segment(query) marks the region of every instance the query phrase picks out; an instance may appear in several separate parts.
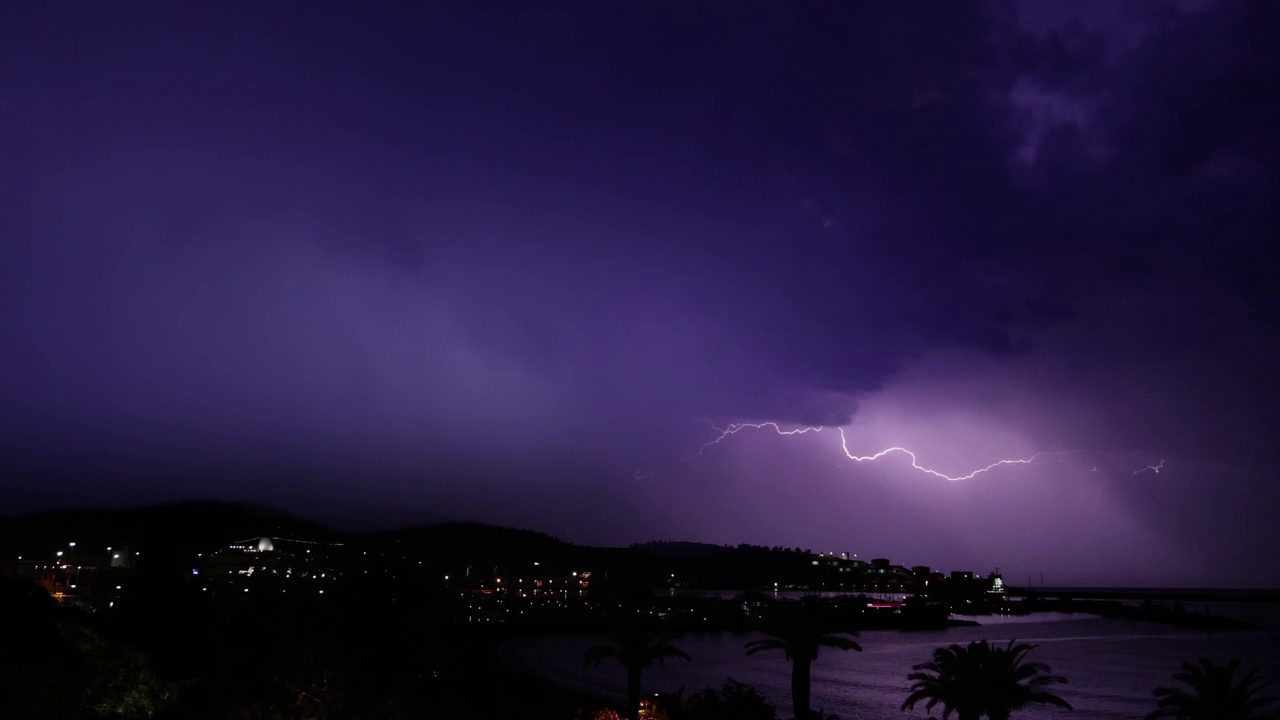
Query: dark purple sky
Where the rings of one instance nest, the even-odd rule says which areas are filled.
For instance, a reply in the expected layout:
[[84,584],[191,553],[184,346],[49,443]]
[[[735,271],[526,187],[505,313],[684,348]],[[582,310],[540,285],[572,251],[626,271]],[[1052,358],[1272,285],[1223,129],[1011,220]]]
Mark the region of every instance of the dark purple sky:
[[[754,2],[714,3],[405,3],[363,6],[308,3],[8,3],[0,11],[0,477],[4,511],[209,497],[265,502],[352,528],[464,517],[546,530],[573,541],[615,544],[655,538],[796,545],[1023,577],[1044,571],[1049,583],[1280,585],[1277,383],[1277,265],[1264,246],[1279,237],[1280,3],[1008,1],[987,3]],[[855,455],[903,445],[924,465],[950,475],[1042,451],[1072,451],[953,482],[914,470],[901,452],[860,464],[845,459],[837,426]],[[717,433],[700,419],[826,426],[825,432],[791,436],[747,429],[697,453]]]

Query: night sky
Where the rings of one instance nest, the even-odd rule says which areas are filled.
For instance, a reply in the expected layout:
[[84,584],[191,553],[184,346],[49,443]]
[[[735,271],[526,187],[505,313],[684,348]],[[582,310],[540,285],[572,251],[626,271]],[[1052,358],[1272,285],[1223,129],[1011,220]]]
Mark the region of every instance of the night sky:
[[[1000,566],[1009,582],[1197,586],[1280,586],[1280,543],[1276,541],[1280,267],[1267,247],[1280,238],[1280,2],[808,2],[764,3],[4,3],[0,28],[0,512],[213,498],[266,503],[349,529],[465,518],[542,530],[575,542],[618,544],[657,539],[798,546],[983,573]],[[845,457],[839,427],[854,456],[901,445],[927,467],[957,477],[1001,459],[1036,459],[953,482],[915,469],[904,452],[860,463]],[[734,421],[825,429],[791,436],[749,427],[699,451]]]

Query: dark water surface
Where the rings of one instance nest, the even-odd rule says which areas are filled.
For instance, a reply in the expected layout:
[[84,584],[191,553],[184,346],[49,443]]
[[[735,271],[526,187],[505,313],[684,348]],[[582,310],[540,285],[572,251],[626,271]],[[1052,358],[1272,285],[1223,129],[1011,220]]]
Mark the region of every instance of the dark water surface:
[[[1018,714],[1018,718],[1140,718],[1154,708],[1152,690],[1169,682],[1182,660],[1206,657],[1220,661],[1242,658],[1246,666],[1259,666],[1269,675],[1280,677],[1280,629],[1280,622],[1268,624],[1268,629],[1238,632],[1204,633],[1144,622],[1103,619],[1083,614],[1040,613],[1021,617],[980,617],[983,627],[965,627],[934,631],[868,631],[858,636],[864,652],[824,651],[813,667],[813,707],[838,714],[842,720],[927,717],[921,705],[913,712],[898,710],[909,685],[905,677],[913,664],[927,661],[934,647],[983,639],[1002,642],[1014,639],[1039,645],[1029,658],[1050,664],[1055,674],[1066,676],[1070,682],[1058,693],[1074,705],[1074,714],[1054,708],[1034,708]],[[790,717],[789,665],[781,654],[744,655],[743,644],[757,635],[688,635],[675,643],[693,657],[692,663],[674,659],[645,673],[645,691],[686,689],[687,693],[718,684],[730,677],[756,686],[779,708],[779,717]],[[554,682],[606,698],[620,698],[625,692],[624,672],[611,660],[605,660],[598,669],[583,669],[583,650],[596,641],[585,637],[530,637],[514,640],[504,651],[509,659]]]

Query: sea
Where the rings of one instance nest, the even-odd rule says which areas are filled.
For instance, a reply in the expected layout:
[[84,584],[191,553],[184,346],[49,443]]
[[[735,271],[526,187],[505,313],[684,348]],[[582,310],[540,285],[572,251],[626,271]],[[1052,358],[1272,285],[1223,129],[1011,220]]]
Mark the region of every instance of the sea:
[[[1139,621],[1108,619],[1081,613],[1036,613],[1028,615],[964,617],[982,624],[935,630],[886,630],[862,632],[857,638],[863,652],[822,651],[812,670],[812,706],[845,720],[929,717],[921,704],[913,712],[899,709],[911,684],[905,679],[913,664],[927,662],[936,647],[982,639],[1002,643],[1012,640],[1037,645],[1027,658],[1049,664],[1053,673],[1069,679],[1057,692],[1074,706],[1074,713],[1051,707],[1033,707],[1015,715],[1024,720],[1077,717],[1139,719],[1155,708],[1153,692],[1157,686],[1174,684],[1171,678],[1182,661],[1205,657],[1218,661],[1240,659],[1245,668],[1255,667],[1276,680],[1280,692],[1280,605],[1256,603],[1186,603],[1187,609],[1242,619],[1260,625],[1259,629],[1210,633]],[[696,634],[683,636],[675,644],[693,657],[689,662],[674,658],[645,672],[642,685],[645,692],[685,690],[686,695],[732,678],[758,688],[778,709],[779,718],[790,718],[790,666],[781,653],[745,656],[744,643],[762,636],[751,634]],[[584,668],[584,650],[599,640],[583,636],[563,637],[530,636],[513,639],[502,649],[505,659],[546,680],[611,702],[625,698],[625,677],[621,668],[607,659],[597,668]]]

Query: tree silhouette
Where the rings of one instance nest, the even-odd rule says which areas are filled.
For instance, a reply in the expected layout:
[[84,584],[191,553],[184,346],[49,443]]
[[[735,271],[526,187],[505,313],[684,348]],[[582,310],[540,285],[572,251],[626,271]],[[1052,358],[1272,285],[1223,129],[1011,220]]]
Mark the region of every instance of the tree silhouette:
[[682,650],[670,644],[671,635],[650,629],[647,624],[637,616],[610,643],[593,645],[585,650],[584,665],[598,667],[605,658],[615,658],[626,668],[628,696],[627,712],[630,718],[637,719],[639,715],[641,689],[640,682],[642,673],[656,661],[661,665],[669,656],[690,660],[690,656]]
[[676,693],[663,693],[653,697],[651,717],[657,720],[777,720],[776,709],[756,688],[729,678],[719,688],[709,687],[685,699],[683,687]]
[[792,694],[793,712],[797,720],[810,719],[811,664],[817,659],[821,647],[860,651],[862,647],[846,635],[855,634],[851,631],[837,631],[831,618],[817,603],[805,600],[784,603],[778,609],[778,614],[766,626],[766,633],[771,637],[746,643],[746,653],[750,655],[764,651],[781,650],[792,664]]
[[1280,718],[1280,711],[1274,707],[1278,701],[1277,696],[1262,695],[1270,684],[1255,669],[1241,676],[1236,676],[1241,661],[1235,660],[1225,664],[1219,664],[1202,657],[1195,663],[1184,661],[1174,679],[1189,687],[1190,692],[1181,688],[1158,687],[1154,692],[1158,708],[1146,716],[1147,720],[1162,718],[1176,718],[1180,720],[1273,720]]
[[1067,682],[1065,678],[1052,675],[1049,666],[1038,662],[1024,662],[1024,656],[1037,646],[1010,642],[1005,646],[993,646],[984,640],[964,646],[956,644],[936,649],[930,662],[915,665],[907,678],[913,682],[909,696],[901,707],[905,710],[912,709],[918,702],[925,701],[925,709],[930,711],[937,705],[942,704],[944,720],[955,713],[960,720],[976,720],[984,716],[993,720],[1007,720],[1012,713],[1032,704],[1048,704],[1071,710],[1071,704],[1045,688],[1051,685]]

